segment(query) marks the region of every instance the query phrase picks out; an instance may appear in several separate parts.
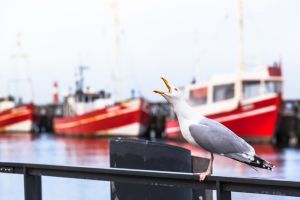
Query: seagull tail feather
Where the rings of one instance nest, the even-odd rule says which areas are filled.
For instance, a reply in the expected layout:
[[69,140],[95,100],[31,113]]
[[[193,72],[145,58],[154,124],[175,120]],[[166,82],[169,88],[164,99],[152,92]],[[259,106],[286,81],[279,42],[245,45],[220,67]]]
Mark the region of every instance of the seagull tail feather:
[[275,166],[271,163],[261,158],[256,155],[253,156],[254,160],[253,160],[249,163],[248,164],[254,167],[256,167],[269,170],[271,170],[271,172],[274,167]]

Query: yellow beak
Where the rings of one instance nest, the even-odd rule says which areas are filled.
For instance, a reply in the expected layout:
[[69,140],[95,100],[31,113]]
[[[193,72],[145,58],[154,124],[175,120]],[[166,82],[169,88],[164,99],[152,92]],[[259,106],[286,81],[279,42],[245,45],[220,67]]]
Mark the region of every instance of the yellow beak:
[[171,93],[171,87],[169,83],[165,78],[161,77],[161,78],[164,82],[167,88],[168,88],[168,92],[164,92],[160,90],[154,90],[153,92],[160,94]]

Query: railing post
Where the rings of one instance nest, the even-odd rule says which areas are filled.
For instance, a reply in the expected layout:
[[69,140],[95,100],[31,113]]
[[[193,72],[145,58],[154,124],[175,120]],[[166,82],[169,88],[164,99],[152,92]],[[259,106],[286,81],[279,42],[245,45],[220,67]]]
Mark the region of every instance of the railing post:
[[25,166],[24,169],[24,190],[25,200],[42,200],[41,180],[41,176],[37,176],[29,175],[27,172],[27,170]]
[[216,189],[217,193],[217,200],[231,200],[231,192],[227,191],[225,191],[223,190],[223,186],[221,182],[219,181],[216,182],[217,190]]

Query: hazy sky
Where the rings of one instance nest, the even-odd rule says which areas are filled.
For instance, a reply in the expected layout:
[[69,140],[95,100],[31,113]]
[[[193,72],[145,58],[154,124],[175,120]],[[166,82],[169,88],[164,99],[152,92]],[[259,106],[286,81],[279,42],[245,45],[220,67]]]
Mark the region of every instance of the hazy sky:
[[[112,0],[0,0],[0,96],[9,93],[28,93],[28,85],[23,81],[16,82],[11,79],[26,77],[25,70],[32,80],[35,101],[39,103],[46,103],[51,101],[52,86],[55,80],[59,83],[60,92],[67,91],[74,88],[74,74],[76,67],[81,64],[91,67],[85,74],[86,84],[98,90],[105,88],[111,90],[116,79],[115,54],[115,35],[114,16],[112,8]],[[152,93],[152,89],[163,89],[163,85],[159,78],[162,74],[167,77],[176,85],[184,85],[190,82],[194,75],[208,81],[212,74],[234,72],[238,62],[238,4],[236,0],[117,0],[119,21],[118,33],[120,33],[120,48],[118,61],[124,93],[128,96],[131,88],[135,88],[140,94],[151,100],[156,100],[161,98]],[[284,97],[289,98],[300,98],[300,86],[299,82],[300,70],[300,28],[299,24],[300,14],[300,0],[244,0],[245,13],[245,58],[248,68],[261,64],[268,65],[282,58],[284,74]],[[27,59],[16,59],[13,55],[18,51],[16,47],[18,33],[22,34],[23,51],[27,54]]]

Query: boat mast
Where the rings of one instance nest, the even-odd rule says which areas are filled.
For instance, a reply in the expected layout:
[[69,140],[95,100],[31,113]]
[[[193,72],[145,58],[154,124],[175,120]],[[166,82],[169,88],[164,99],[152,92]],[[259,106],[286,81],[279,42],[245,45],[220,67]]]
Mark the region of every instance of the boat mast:
[[[21,61],[21,60],[26,61],[28,61],[28,53],[27,55],[24,51],[23,53],[22,42],[22,35],[23,34],[19,33],[17,35],[17,49],[16,53],[12,54],[11,57],[12,60]],[[25,77],[23,78],[19,78],[11,80],[10,79],[8,84],[15,82],[17,85],[19,81],[20,82],[24,81],[28,83],[30,99],[33,104],[34,102],[34,97],[33,86],[32,81],[26,70],[29,70],[25,68]],[[8,94],[9,92],[9,84],[8,86]]]
[[243,8],[244,4],[243,0],[239,0],[239,33],[239,69],[239,73],[242,73],[245,69],[244,51],[244,23]]
[[[80,65],[78,68],[79,72],[78,77],[76,79],[76,91],[83,91],[84,89],[84,71],[88,69],[90,69],[86,66]],[[76,77],[76,74],[75,75]]]
[[123,98],[122,76],[122,70],[120,60],[120,30],[119,32],[120,25],[118,8],[118,4],[117,1],[119,0],[112,0],[111,4],[113,17],[114,41],[113,68],[114,68],[113,72],[113,76],[115,96],[116,100],[119,101]]

